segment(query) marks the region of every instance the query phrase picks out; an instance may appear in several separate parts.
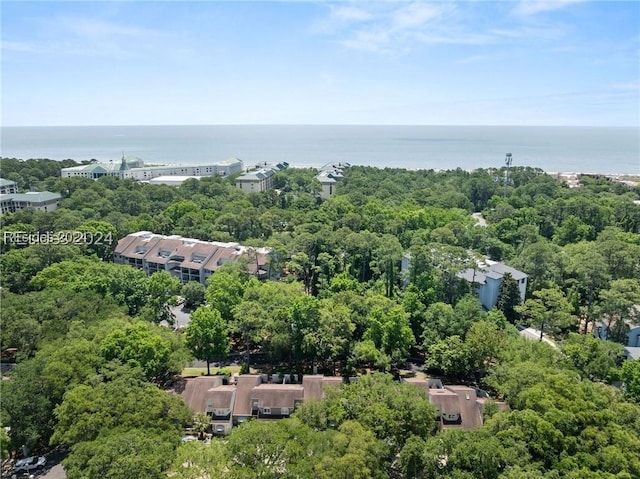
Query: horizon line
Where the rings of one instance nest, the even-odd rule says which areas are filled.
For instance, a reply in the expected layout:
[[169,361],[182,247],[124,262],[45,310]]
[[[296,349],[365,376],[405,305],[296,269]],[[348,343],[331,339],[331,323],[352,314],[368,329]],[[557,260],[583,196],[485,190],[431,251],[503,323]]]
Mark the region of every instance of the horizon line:
[[92,128],[97,127],[210,127],[217,126],[268,127],[324,127],[328,126],[335,127],[513,127],[517,128],[521,127],[526,128],[532,127],[543,128],[640,128],[640,124],[636,125],[594,125],[572,124],[558,124],[554,125],[546,124],[445,124],[419,123],[309,123],[205,123],[147,124],[125,124],[82,124],[75,125],[71,124],[63,125],[1,125],[0,128],[81,128],[88,127]]

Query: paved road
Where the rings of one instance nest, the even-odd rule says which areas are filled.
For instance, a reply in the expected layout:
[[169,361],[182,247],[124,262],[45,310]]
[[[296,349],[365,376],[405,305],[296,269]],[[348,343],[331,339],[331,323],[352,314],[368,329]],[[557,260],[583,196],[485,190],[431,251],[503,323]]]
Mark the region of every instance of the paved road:
[[[518,327],[520,334],[528,339],[533,340],[539,340],[541,331],[533,328]],[[555,349],[558,349],[557,345],[553,341],[549,339],[544,335],[542,341],[543,341],[550,345]]]
[[58,464],[54,466],[44,474],[40,476],[35,476],[39,479],[66,479],[66,474],[61,464]]

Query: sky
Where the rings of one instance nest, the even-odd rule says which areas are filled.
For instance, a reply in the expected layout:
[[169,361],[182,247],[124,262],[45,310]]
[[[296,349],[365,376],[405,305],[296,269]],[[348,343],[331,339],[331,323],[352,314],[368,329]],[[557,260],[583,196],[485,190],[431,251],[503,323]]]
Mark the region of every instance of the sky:
[[525,0],[479,1],[290,1],[269,2],[217,1],[4,1],[0,2],[1,28],[1,118],[3,126],[288,124],[489,125],[640,126],[640,4],[636,1]]

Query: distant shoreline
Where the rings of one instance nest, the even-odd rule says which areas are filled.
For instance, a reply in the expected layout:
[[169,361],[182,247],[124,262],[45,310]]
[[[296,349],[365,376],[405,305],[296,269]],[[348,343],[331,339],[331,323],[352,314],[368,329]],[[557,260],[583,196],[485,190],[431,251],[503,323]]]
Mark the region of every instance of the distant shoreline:
[[513,154],[513,166],[529,166],[555,172],[590,172],[613,175],[640,174],[640,130],[633,127],[577,127],[473,126],[465,127],[433,126],[325,126],[304,125],[296,126],[162,126],[60,127],[1,127],[2,141],[0,156],[20,158],[50,158],[56,160],[71,158],[79,162],[95,159],[101,162],[119,161],[122,156],[135,156],[153,164],[206,164],[234,156],[242,160],[246,165],[285,162],[297,167],[320,167],[329,162],[340,162],[364,166],[432,170],[498,168],[503,167],[507,151]]

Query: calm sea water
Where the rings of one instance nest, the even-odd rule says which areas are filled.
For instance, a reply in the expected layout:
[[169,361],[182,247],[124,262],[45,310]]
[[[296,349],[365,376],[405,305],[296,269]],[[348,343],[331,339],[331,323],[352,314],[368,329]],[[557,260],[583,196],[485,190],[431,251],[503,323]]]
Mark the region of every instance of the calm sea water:
[[260,162],[288,161],[292,166],[319,167],[328,162],[348,162],[355,165],[417,169],[468,169],[503,166],[506,153],[513,153],[513,166],[534,166],[549,172],[587,172],[640,174],[640,128],[570,127],[430,126],[101,126],[97,127],[2,127],[0,153],[2,157],[27,159],[36,158],[118,161],[122,155],[138,156],[148,163],[188,163],[197,164],[219,161],[234,155],[250,165]]

